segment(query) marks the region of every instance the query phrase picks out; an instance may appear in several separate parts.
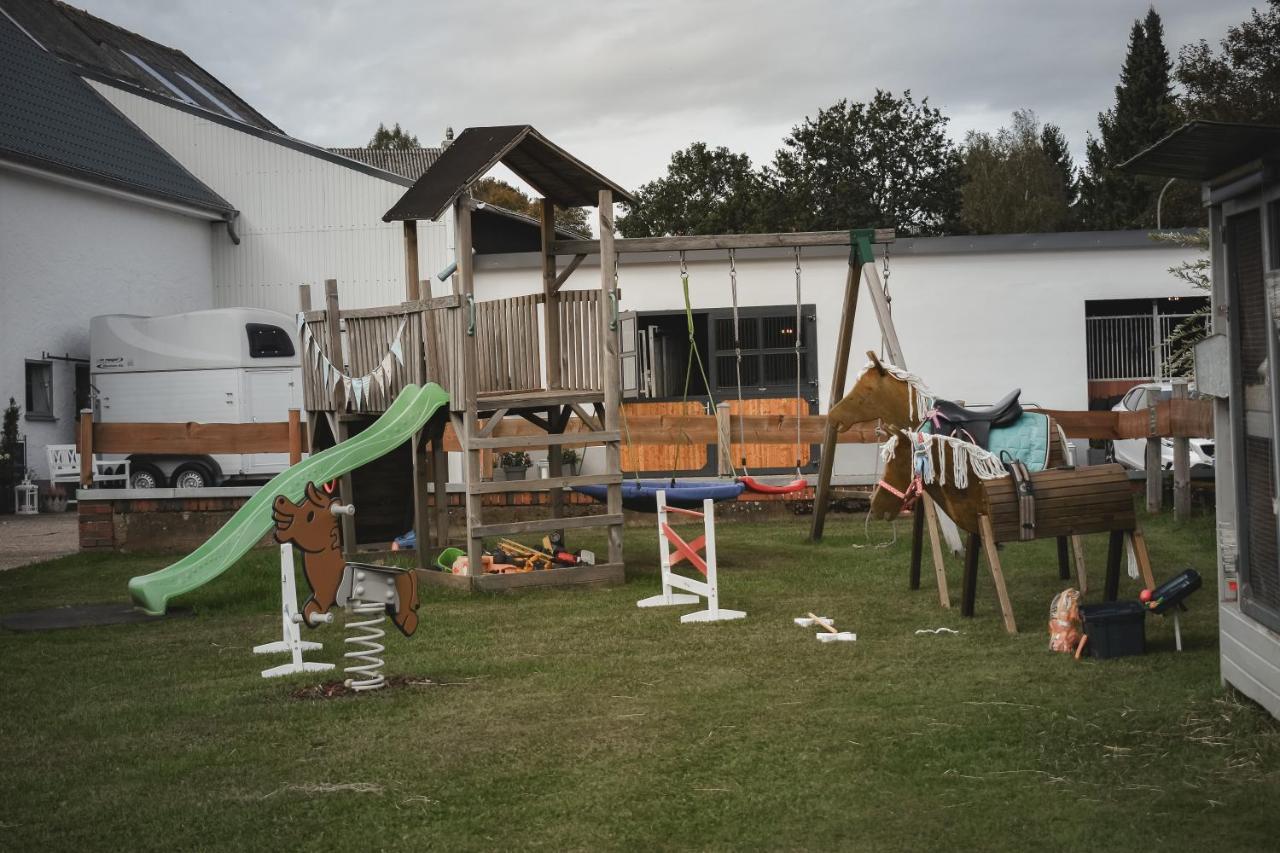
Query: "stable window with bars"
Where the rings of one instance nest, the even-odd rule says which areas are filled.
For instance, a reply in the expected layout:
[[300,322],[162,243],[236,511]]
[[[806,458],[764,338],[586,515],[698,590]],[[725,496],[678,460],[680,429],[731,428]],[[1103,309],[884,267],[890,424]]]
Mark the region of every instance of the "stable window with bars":
[[[741,382],[744,397],[794,396],[797,371],[795,343],[798,333],[800,344],[799,371],[802,397],[816,402],[817,351],[815,305],[802,305],[800,328],[796,324],[795,306],[770,306],[739,309],[738,342],[741,349]],[[733,312],[729,309],[709,312],[712,381],[719,396],[737,395],[738,382]]]

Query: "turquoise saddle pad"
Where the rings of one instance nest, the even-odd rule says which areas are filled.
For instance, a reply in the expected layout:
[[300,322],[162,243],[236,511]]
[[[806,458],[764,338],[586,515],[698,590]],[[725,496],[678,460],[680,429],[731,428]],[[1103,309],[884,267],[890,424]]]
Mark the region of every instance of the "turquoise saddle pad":
[[[1042,413],[1024,412],[1017,421],[1006,427],[991,428],[988,441],[988,450],[1002,460],[1013,459],[1025,464],[1029,472],[1044,471],[1048,467],[1050,417]],[[926,421],[921,427],[922,432],[932,432],[932,425]]]

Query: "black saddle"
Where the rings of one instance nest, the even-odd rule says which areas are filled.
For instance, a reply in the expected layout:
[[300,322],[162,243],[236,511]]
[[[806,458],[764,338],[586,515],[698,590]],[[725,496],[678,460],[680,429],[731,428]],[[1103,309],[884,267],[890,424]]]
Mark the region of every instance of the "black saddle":
[[988,445],[990,428],[1008,426],[1022,416],[1023,410],[1019,402],[1021,389],[1016,389],[992,406],[978,409],[968,409],[948,400],[935,400],[934,411],[938,421],[935,425],[940,434],[965,438],[972,441],[985,449]]

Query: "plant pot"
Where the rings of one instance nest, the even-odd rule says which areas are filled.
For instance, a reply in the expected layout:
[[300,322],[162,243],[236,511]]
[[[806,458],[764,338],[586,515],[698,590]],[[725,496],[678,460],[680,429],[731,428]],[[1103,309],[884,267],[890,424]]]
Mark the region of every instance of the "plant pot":
[[505,478],[508,482],[525,480],[528,466],[502,466]]
[[41,501],[41,511],[44,513],[61,513],[66,512],[68,504],[68,499],[64,496],[50,497],[52,496],[44,496]]
[[576,477],[580,475],[582,463],[580,459],[571,463],[562,463],[562,473],[567,476],[571,476]]

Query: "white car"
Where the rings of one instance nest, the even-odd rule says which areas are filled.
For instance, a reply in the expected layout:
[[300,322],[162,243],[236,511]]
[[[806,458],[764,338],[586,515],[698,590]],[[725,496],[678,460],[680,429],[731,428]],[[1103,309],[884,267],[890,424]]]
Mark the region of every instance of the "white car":
[[[1147,410],[1147,392],[1154,390],[1158,392],[1160,400],[1169,400],[1172,395],[1172,384],[1167,382],[1163,383],[1151,382],[1137,385],[1128,391],[1111,410],[1133,412]],[[1127,439],[1109,442],[1109,457],[1133,470],[1145,470],[1146,439]],[[1214,465],[1214,440],[1205,438],[1190,438],[1189,442],[1190,450],[1190,463],[1192,470],[1210,468]],[[1162,438],[1162,469],[1171,470],[1173,466],[1173,439]],[[1195,391],[1193,386],[1189,391],[1189,396],[1195,397]]]

